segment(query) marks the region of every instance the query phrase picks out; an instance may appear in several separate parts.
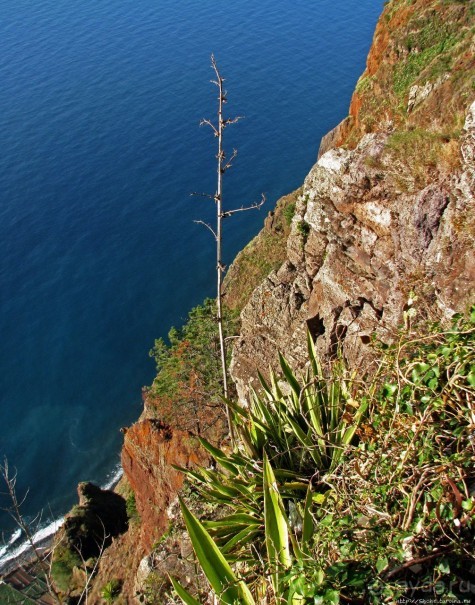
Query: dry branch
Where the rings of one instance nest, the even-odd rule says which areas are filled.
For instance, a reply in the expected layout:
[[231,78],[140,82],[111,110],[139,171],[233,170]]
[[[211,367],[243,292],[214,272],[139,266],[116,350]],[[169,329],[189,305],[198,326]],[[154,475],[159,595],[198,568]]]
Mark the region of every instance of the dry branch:
[[[200,125],[207,125],[212,129],[214,137],[218,139],[218,146],[216,155],[217,163],[217,185],[216,192],[213,196],[206,194],[198,194],[214,200],[216,207],[216,228],[211,227],[208,223],[200,220],[194,222],[204,225],[212,233],[216,242],[217,295],[216,299],[217,309],[216,317],[218,325],[223,383],[223,390],[224,400],[229,398],[225,341],[223,328],[222,305],[222,284],[225,267],[222,261],[222,220],[238,212],[259,209],[266,199],[263,194],[261,201],[248,206],[227,211],[223,210],[223,176],[232,166],[238,152],[235,148],[227,161],[223,145],[223,136],[224,130],[227,126],[237,123],[242,117],[227,118],[223,117],[223,106],[227,101],[227,92],[223,86],[224,79],[219,70],[214,55],[211,55],[211,65],[217,79],[210,80],[218,89],[217,123],[213,123],[210,119],[202,119]],[[226,405],[226,411],[229,433],[232,444],[234,444],[234,433],[230,409]]]

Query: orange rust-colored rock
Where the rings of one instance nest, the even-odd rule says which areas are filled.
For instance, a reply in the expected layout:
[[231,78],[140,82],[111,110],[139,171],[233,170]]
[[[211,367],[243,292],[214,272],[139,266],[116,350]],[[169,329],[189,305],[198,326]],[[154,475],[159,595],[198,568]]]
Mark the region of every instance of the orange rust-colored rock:
[[472,96],[469,73],[474,69],[474,47],[471,43],[470,29],[473,19],[468,4],[441,2],[437,0],[416,0],[410,3],[395,0],[386,5],[377,25],[365,68],[351,101],[348,119],[338,126],[332,137],[327,136],[320,155],[331,148],[345,145],[351,149],[355,148],[365,133],[423,128],[431,131],[448,132],[457,131],[463,121],[468,100]]
[[350,105],[349,114],[353,118],[354,122],[353,123],[355,127],[359,127],[358,116],[359,112],[362,106],[363,100],[356,90],[352,96]]
[[208,457],[200,446],[198,440],[189,432],[174,430],[159,420],[143,419],[130,427],[125,434],[122,455],[122,465],[126,476],[135,494],[137,510],[141,518],[141,541],[145,549],[149,550],[166,529],[168,524],[167,508],[176,497],[183,484],[183,474],[174,469],[172,465],[188,468],[207,463]]
[[367,58],[366,71],[366,75],[373,76],[377,71],[380,65],[389,42],[389,33],[387,25],[383,19],[380,19],[377,25],[372,44]]

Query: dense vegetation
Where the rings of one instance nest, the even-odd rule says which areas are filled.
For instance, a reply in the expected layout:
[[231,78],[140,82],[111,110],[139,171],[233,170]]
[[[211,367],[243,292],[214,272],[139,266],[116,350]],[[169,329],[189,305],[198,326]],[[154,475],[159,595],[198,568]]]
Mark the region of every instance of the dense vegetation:
[[[472,603],[475,587],[475,563],[473,551],[475,499],[475,446],[473,440],[475,424],[475,307],[467,318],[456,316],[449,330],[432,323],[412,329],[410,313],[406,318],[406,327],[390,347],[380,347],[380,368],[370,384],[349,374],[340,360],[325,377],[309,340],[309,371],[299,380],[281,357],[282,377],[272,375],[269,384],[262,379],[262,393],[254,393],[248,410],[232,405],[242,444],[234,453],[219,450],[203,440],[203,445],[215,456],[216,468],[187,473],[197,492],[220,511],[210,520],[199,521],[182,502],[184,517],[197,557],[220,604],[245,604],[392,603],[400,599],[435,599]],[[185,603],[195,605],[206,602],[206,592],[193,596],[174,581],[175,589]]]
[[[203,304],[195,307],[189,312],[188,321],[179,329],[173,328],[169,331],[167,344],[162,337],[156,340],[150,354],[155,360],[157,367],[157,375],[147,394],[147,400],[150,411],[156,410],[157,415],[165,422],[184,430],[193,430],[197,435],[219,434],[223,431],[222,422],[222,378],[215,303],[214,299],[206,299]],[[238,320],[237,312],[224,308],[225,336],[230,338],[237,332]]]

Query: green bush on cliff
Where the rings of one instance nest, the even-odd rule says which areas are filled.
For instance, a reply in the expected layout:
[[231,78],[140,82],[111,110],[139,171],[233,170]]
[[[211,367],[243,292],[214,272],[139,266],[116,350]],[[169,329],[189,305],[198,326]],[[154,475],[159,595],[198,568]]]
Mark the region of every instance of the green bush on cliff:
[[131,493],[127,496],[126,501],[126,509],[127,515],[129,522],[140,522],[140,516],[137,509],[136,502],[135,494],[132,490]]
[[216,372],[217,360],[219,361],[219,345],[215,317],[215,303],[213,299],[206,299],[203,304],[193,308],[189,313],[187,322],[179,329],[172,327],[168,334],[169,345],[162,338],[156,339],[150,354],[155,360],[157,369],[157,377],[154,382],[153,389],[157,394],[175,396],[180,389],[183,383],[189,380],[190,374],[199,370],[199,374],[213,390],[219,380]]
[[[179,428],[191,429],[201,435],[218,420],[223,405],[221,400],[222,382],[218,329],[215,316],[216,312],[214,299],[206,299],[203,304],[195,307],[189,312],[188,320],[180,329],[172,328],[168,335],[169,345],[161,338],[156,340],[150,354],[155,360],[157,368],[157,375],[148,394],[149,403],[155,398],[157,413],[161,419],[172,424],[180,423]],[[225,337],[231,336],[236,332],[238,322],[237,313],[224,308],[224,319]],[[177,413],[180,407],[182,413]]]
[[293,218],[295,214],[296,207],[296,203],[292,202],[285,207],[283,211],[283,215],[287,226],[290,226]]
[[66,545],[61,544],[54,550],[54,558],[51,567],[51,574],[53,582],[57,589],[63,593],[68,593],[71,588],[73,572],[75,568],[81,568],[83,563],[79,554],[76,550],[71,549]]
[[310,225],[304,220],[300,220],[297,224],[296,229],[299,234],[302,238],[303,245],[304,244],[305,244],[308,238],[310,231]]
[[122,587],[122,582],[118,579],[112,579],[103,586],[102,593],[102,598],[108,603],[113,603],[120,594]]

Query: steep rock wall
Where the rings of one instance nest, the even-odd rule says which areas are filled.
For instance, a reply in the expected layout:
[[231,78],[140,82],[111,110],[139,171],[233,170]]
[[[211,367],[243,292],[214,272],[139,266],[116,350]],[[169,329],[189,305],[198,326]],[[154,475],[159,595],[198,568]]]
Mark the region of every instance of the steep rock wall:
[[145,550],[149,552],[152,546],[167,528],[169,520],[167,510],[181,488],[184,478],[182,473],[174,469],[173,465],[188,469],[196,465],[205,465],[208,461],[208,457],[200,447],[196,438],[190,432],[175,430],[158,420],[144,418],[130,427],[125,434],[122,452],[122,465],[126,476],[135,494],[137,509],[141,519],[141,542]]
[[249,384],[257,384],[256,370],[266,373],[269,366],[277,367],[277,352],[283,351],[295,367],[305,364],[305,334],[308,326],[322,355],[330,358],[341,347],[350,366],[366,369],[372,358],[368,344],[374,333],[383,340],[390,340],[392,332],[400,322],[411,290],[415,291],[421,302],[436,308],[439,316],[448,316],[457,311],[463,311],[475,297],[475,260],[473,247],[475,239],[475,102],[469,108],[460,143],[460,168],[452,174],[441,173],[420,190],[409,190],[401,185],[407,174],[397,163],[389,143],[390,135],[383,133],[365,135],[355,150],[335,149],[325,153],[307,176],[297,207],[287,245],[287,260],[278,271],[271,273],[255,291],[242,313],[241,335],[235,346],[231,370],[241,398],[245,399]]

